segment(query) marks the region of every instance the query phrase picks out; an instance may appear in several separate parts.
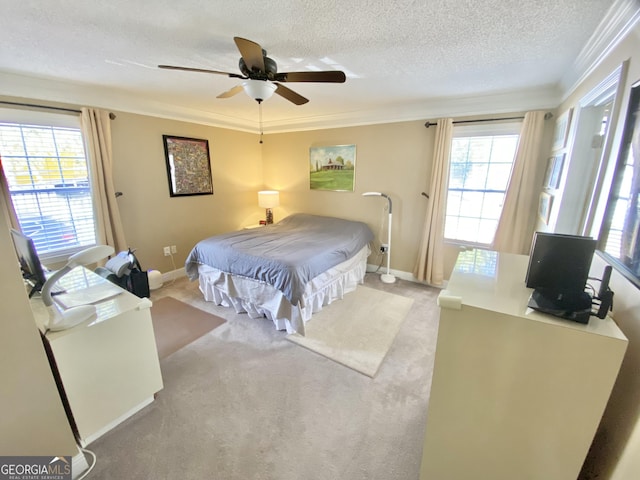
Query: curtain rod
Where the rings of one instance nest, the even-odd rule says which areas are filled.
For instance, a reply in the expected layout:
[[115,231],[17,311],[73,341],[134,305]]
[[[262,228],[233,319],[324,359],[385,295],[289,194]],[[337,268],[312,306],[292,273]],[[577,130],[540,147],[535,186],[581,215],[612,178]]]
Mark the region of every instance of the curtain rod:
[[80,114],[82,112],[79,110],[61,107],[57,107],[42,105],[24,103],[5,101],[0,101],[0,105],[1,104],[16,106],[29,107],[54,110],[63,111]]
[[[0,104],[6,105],[26,107],[45,109],[68,112],[71,113],[81,114],[81,110],[73,109],[69,108],[49,106],[43,105],[24,103],[5,101],[0,101]],[[109,118],[113,121],[116,117],[116,115],[110,111]]]
[[[469,120],[465,120],[453,121],[453,124],[476,123],[493,121],[514,120],[521,120],[525,117],[521,116],[516,117],[511,117],[495,118],[485,119]],[[425,124],[425,127],[428,128],[431,126],[436,126],[438,122],[431,122],[427,121]]]
[[[495,121],[516,120],[520,120],[524,119],[524,116],[519,116],[515,117],[490,118],[486,119],[466,120],[453,121],[453,124],[476,123]],[[425,126],[426,128],[437,125],[437,122],[432,122],[426,121]],[[547,120],[553,117],[553,114],[549,112],[545,112],[544,119]]]

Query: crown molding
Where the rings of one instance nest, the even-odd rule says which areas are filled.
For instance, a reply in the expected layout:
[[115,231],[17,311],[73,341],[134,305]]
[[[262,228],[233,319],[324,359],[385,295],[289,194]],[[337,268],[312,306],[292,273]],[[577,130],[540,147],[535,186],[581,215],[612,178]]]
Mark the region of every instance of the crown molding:
[[0,82],[3,86],[2,96],[16,97],[77,106],[89,106],[111,110],[200,124],[254,133],[258,132],[258,123],[237,118],[152,100],[142,97],[138,94],[131,92],[92,86],[75,82],[64,82],[54,79],[13,74],[0,71]]
[[[321,116],[297,118],[263,123],[263,132],[267,134],[314,130],[431,119],[445,116],[456,117],[555,108],[561,99],[557,88],[548,86],[543,88],[483,95],[433,98],[400,105]],[[6,73],[0,73],[0,82],[3,86],[3,95],[75,106],[81,105],[211,126],[258,134],[260,124],[256,121],[227,116],[148,99],[132,92],[89,86],[85,84]]]
[[615,0],[611,6],[589,40],[575,60],[572,66],[563,77],[560,82],[560,86],[563,92],[562,101],[568,98],[600,64],[623,39],[629,34],[640,21],[640,2],[636,0]]
[[409,104],[392,106],[384,108],[343,113],[328,116],[290,120],[275,122],[264,122],[263,127],[265,133],[281,133],[368,125],[432,119],[443,117],[458,117],[508,113],[514,112],[545,109],[555,109],[560,101],[560,92],[556,87],[548,86],[543,88],[482,95],[453,97],[441,97],[419,101]]

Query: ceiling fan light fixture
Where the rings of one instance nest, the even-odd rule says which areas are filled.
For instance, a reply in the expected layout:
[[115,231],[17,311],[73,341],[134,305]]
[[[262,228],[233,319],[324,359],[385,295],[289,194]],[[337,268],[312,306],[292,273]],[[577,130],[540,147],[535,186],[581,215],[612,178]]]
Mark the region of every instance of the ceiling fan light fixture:
[[273,94],[277,88],[277,86],[269,81],[265,80],[254,80],[250,79],[242,82],[242,86],[247,95],[254,99],[259,103],[263,101],[268,100]]
[[238,66],[241,74],[205,69],[179,66],[163,65],[158,65],[159,68],[222,75],[232,78],[239,78],[245,81],[229,90],[218,95],[217,98],[230,98],[244,90],[248,96],[257,101],[260,106],[264,100],[270,99],[274,92],[286,100],[296,105],[305,105],[309,100],[287,87],[282,83],[293,82],[344,83],[346,79],[345,73],[338,70],[323,71],[314,69],[295,72],[278,72],[276,62],[271,58],[267,57],[266,51],[257,43],[240,37],[234,37],[234,41],[241,55]]

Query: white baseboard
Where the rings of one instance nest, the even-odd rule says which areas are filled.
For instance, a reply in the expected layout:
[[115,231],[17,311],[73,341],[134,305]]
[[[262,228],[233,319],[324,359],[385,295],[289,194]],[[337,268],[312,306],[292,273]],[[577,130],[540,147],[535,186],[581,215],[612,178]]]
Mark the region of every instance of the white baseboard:
[[[447,283],[446,279],[443,284],[438,286],[432,285],[428,283],[417,279],[412,273],[404,271],[389,269],[389,273],[395,276],[400,279],[433,287],[442,289],[446,288]],[[370,273],[376,272],[380,274],[386,273],[386,267],[379,267],[376,265],[371,264],[367,264],[367,272]]]
[[[426,282],[417,279],[412,273],[398,270],[390,269],[390,273],[398,278],[409,281],[435,287],[436,288],[446,288],[447,281],[445,280],[443,286],[437,286],[431,285]],[[162,274],[163,283],[186,276],[186,271],[184,267],[182,268],[167,272]],[[367,273],[377,272],[381,274],[386,272],[386,267],[378,267],[377,265],[367,264]]]
[[186,276],[186,271],[184,267],[178,269],[164,273],[162,275],[162,279],[163,283],[169,281],[170,281]]

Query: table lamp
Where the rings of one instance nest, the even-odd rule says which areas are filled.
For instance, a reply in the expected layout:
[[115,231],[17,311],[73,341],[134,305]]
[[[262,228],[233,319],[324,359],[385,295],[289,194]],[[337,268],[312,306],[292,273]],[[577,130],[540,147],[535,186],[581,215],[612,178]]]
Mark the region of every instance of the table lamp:
[[273,217],[272,208],[279,206],[279,191],[268,191],[259,191],[258,196],[259,206],[266,209],[266,224],[273,224]]
[[86,249],[70,256],[65,266],[50,276],[44,284],[41,290],[41,294],[43,302],[49,313],[49,319],[46,329],[52,331],[65,330],[85,321],[97,317],[96,309],[95,305],[83,305],[74,307],[61,311],[54,302],[51,293],[51,289],[56,282],[74,268],[78,266],[82,266],[94,263],[114,253],[114,247],[103,245],[98,245]]

